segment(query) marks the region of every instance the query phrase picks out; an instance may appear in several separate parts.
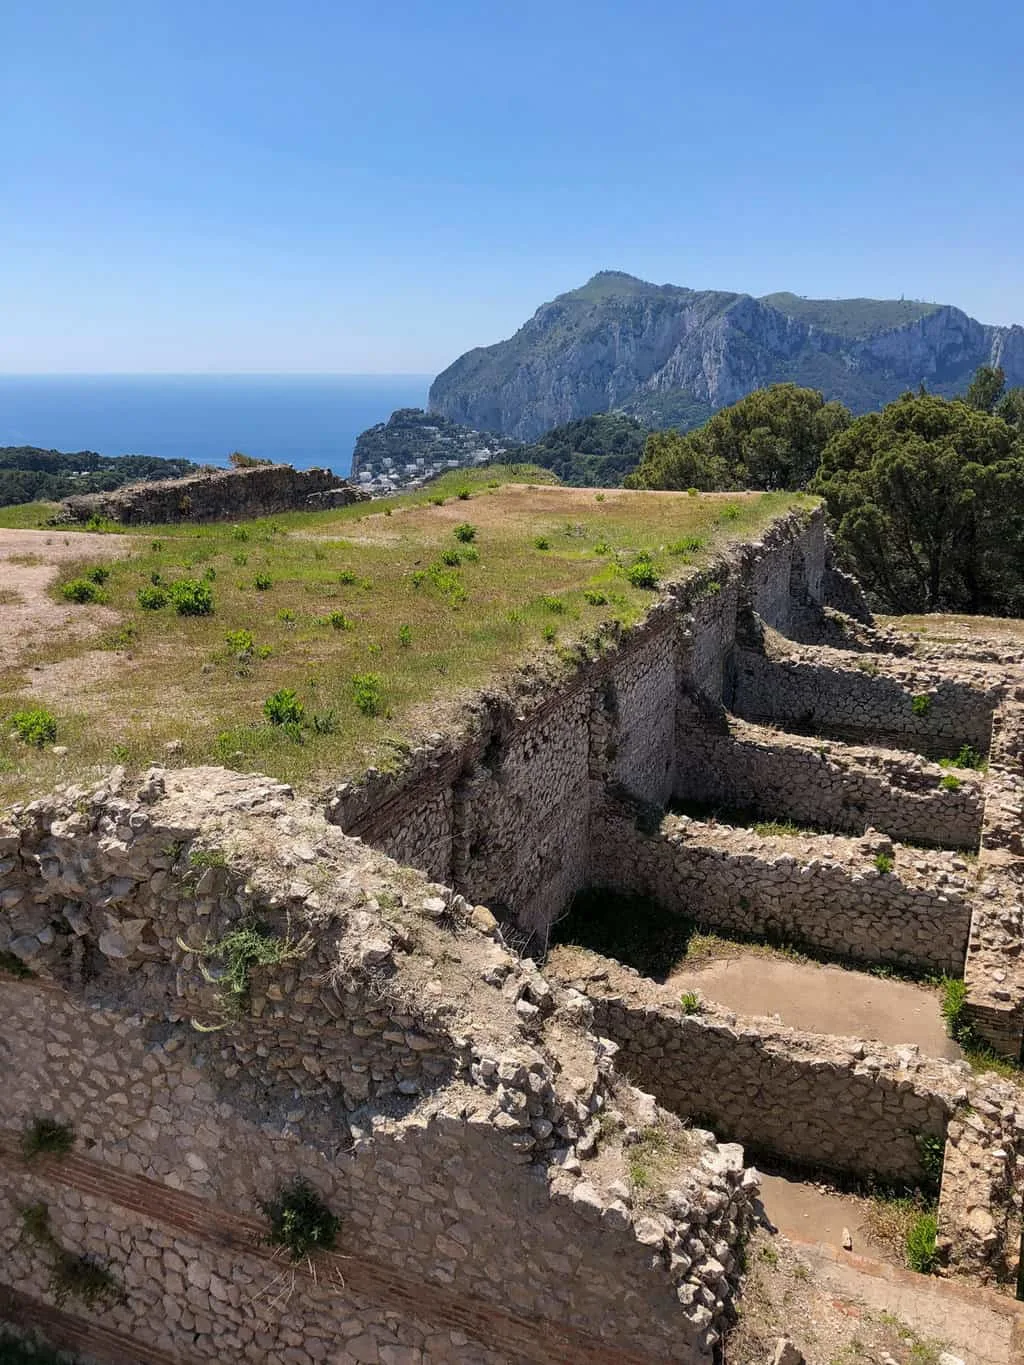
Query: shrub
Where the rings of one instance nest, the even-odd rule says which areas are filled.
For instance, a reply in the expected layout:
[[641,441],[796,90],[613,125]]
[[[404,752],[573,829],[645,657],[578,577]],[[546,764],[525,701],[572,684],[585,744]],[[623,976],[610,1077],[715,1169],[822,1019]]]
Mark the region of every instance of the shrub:
[[410,580],[414,588],[419,588],[428,576],[427,571],[423,570],[414,570],[410,576]]
[[464,546],[460,552],[463,562],[468,563],[475,563],[479,561],[479,552],[473,545]]
[[940,760],[940,765],[947,768],[982,770],[987,766],[985,761],[981,754],[970,745],[963,745],[955,758]]
[[334,1246],[341,1223],[310,1184],[302,1178],[296,1178],[290,1185],[280,1191],[274,1199],[260,1202],[260,1207],[271,1225],[265,1240],[267,1244],[284,1248],[293,1262],[310,1258],[317,1251],[330,1249]]
[[701,1004],[699,996],[695,991],[688,991],[682,994],[680,1002],[683,1013],[687,1015],[693,1015],[699,1013],[701,1009]]
[[720,514],[720,520],[725,521],[735,521],[740,517],[741,511],[740,507],[735,504],[727,504],[722,510]]
[[247,553],[236,553],[233,557],[233,564],[241,568],[247,565]]
[[601,540],[594,544],[593,551],[595,555],[604,556],[611,552],[611,547],[608,542],[604,540]]
[[931,697],[926,694],[917,694],[912,697],[911,702],[911,710],[914,715],[920,717],[924,717],[928,715],[931,709],[932,701]]
[[294,624],[296,620],[296,614],[292,609],[286,608],[281,608],[277,614],[277,619],[286,624]]
[[361,713],[367,716],[374,717],[380,715],[384,708],[383,681],[379,674],[372,673],[354,675],[352,679],[353,700]]
[[358,577],[354,570],[347,568],[340,571],[338,575],[338,580],[341,585],[355,585],[358,581]]
[[319,735],[328,735],[338,732],[339,726],[336,714],[332,708],[324,712],[314,713],[312,720],[312,730]]
[[646,589],[655,589],[658,585],[658,576],[654,565],[649,558],[640,557],[626,571],[626,576],[629,582],[635,587]]
[[906,1255],[908,1267],[920,1273],[929,1274],[935,1268],[937,1261],[937,1217],[935,1212],[926,1212],[918,1215],[908,1229],[906,1236]]
[[198,949],[178,940],[179,947],[200,957],[211,958],[223,965],[224,971],[215,975],[204,968],[203,973],[206,980],[217,986],[221,1004],[230,1015],[237,1015],[248,999],[250,991],[250,972],[255,967],[275,966],[305,956],[312,946],[308,934],[297,940],[279,937],[269,932],[258,921],[243,924],[217,941],[208,940]]
[[84,577],[71,580],[60,587],[61,594],[66,600],[79,604],[93,603],[105,600],[104,595],[97,584],[89,579]]
[[552,643],[556,640],[557,636],[556,628],[552,623],[544,627],[542,631],[542,637],[546,643]]
[[263,572],[255,574],[254,581],[254,586],[257,591],[266,591],[272,588],[273,581],[269,574]]
[[534,547],[539,550],[545,551],[550,549],[550,542],[545,536],[538,536],[534,538],[533,543]]
[[213,565],[208,565],[204,570],[203,575],[203,579],[208,582],[213,582],[216,578],[216,570]]
[[454,528],[454,535],[457,540],[464,544],[468,544],[475,540],[477,532],[475,526],[465,521]]
[[86,571],[85,577],[94,584],[101,586],[106,583],[110,576],[110,570],[104,566],[96,566]]
[[457,490],[456,497],[460,500],[468,500],[470,497],[470,489],[467,487],[461,487]]
[[167,591],[160,586],[150,585],[142,588],[138,591],[137,598],[140,607],[144,610],[154,611],[159,610],[166,606],[169,599]]
[[60,1249],[57,1253],[51,1274],[50,1286],[56,1305],[61,1308],[69,1297],[79,1299],[86,1307],[94,1309],[105,1303],[113,1303],[123,1298],[123,1292],[109,1269],[93,1257]]
[[444,496],[434,495],[428,499],[428,504],[436,506],[443,506],[445,502]]
[[919,1134],[917,1138],[918,1153],[923,1173],[928,1186],[937,1191],[940,1187],[944,1160],[945,1142],[943,1138],[937,1135]]
[[704,539],[698,536],[687,536],[668,545],[668,553],[675,555],[684,555],[699,552],[705,545]]
[[604,592],[594,589],[588,589],[584,591],[584,599],[589,605],[598,606],[606,605],[608,602],[608,597]]
[[30,1159],[39,1154],[62,1155],[71,1150],[74,1140],[74,1131],[71,1126],[52,1119],[39,1117],[35,1119],[22,1135],[21,1148],[24,1158]]
[[595,501],[602,502],[605,500],[606,495],[602,492],[595,493]]
[[255,641],[252,633],[246,629],[238,629],[227,633],[225,638],[229,651],[239,657],[251,656],[255,648]]
[[877,871],[881,874],[888,874],[892,872],[894,864],[892,856],[885,853],[878,853],[874,860],[874,865]]
[[263,706],[264,713],[272,725],[282,726],[289,724],[301,725],[304,715],[304,707],[293,689],[282,688],[266,699]]
[[939,782],[939,787],[944,790],[951,791],[959,790],[962,785],[961,780],[952,774],[947,773],[943,775]]
[[412,632],[411,627],[407,624],[401,624],[398,629],[398,640],[400,645],[404,647],[409,647],[412,643]]
[[207,582],[191,579],[181,579],[171,585],[169,592],[170,599],[177,613],[184,616],[200,616],[212,614],[214,609],[213,594]]
[[354,629],[354,622],[341,611],[334,611],[326,618],[333,629],[339,631],[349,631]]
[[445,565],[451,567],[456,567],[460,565],[462,561],[459,552],[453,549],[444,549],[441,555],[441,562]]
[[231,531],[232,538],[241,542],[245,542],[249,540],[249,532],[245,527],[238,525],[233,525]]
[[45,709],[37,707],[18,711],[11,716],[11,723],[19,739],[28,744],[41,749],[45,744],[55,742],[57,735],[57,723],[55,717]]
[[695,487],[691,486],[686,489],[688,496],[693,497],[697,497],[700,491]]
[[539,598],[540,605],[550,612],[557,614],[563,614],[565,611],[565,603],[563,599],[555,595],[544,595]]

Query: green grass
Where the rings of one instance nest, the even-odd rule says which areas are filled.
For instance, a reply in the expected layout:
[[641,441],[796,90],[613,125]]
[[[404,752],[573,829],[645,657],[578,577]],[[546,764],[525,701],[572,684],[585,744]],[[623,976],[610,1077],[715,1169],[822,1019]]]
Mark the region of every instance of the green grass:
[[1021,1083],[1024,1079],[1024,1073],[1017,1063],[994,1052],[991,1047],[976,1035],[967,1018],[966,1011],[968,993],[966,984],[962,979],[953,977],[942,977],[940,981],[941,997],[940,1009],[950,1037],[958,1043],[968,1064],[977,1072],[993,1072],[1005,1078]]
[[[701,541],[701,563],[731,541],[750,538],[791,507],[812,505],[795,494],[728,496],[739,515],[721,524],[722,498],[608,491],[605,501],[545,483],[546,471],[498,468],[504,483],[492,488],[496,470],[457,471],[423,490],[325,512],[295,512],[234,527],[227,523],[129,528],[129,557],[110,561],[102,592],[121,620],[115,639],[130,642],[132,659],[117,660],[116,675],[90,688],[69,687],[56,715],[65,761],[8,740],[10,716],[33,705],[30,666],[66,660],[96,647],[96,640],[56,636],[36,648],[24,666],[0,668],[0,801],[21,799],[112,762],[114,753],[134,769],[166,760],[166,746],[174,741],[180,763],[220,763],[317,789],[384,759],[394,738],[410,738],[455,717],[461,693],[543,652],[554,599],[559,601],[558,650],[546,649],[547,668],[569,670],[561,655],[575,641],[588,638],[592,650],[641,618],[657,592],[643,583],[695,570],[672,560],[666,547],[689,535]],[[324,731],[275,725],[263,714],[264,701],[284,689],[293,691],[307,716],[332,714],[336,721]],[[165,607],[142,609],[138,592],[157,585],[168,594]],[[84,560],[64,565],[53,594],[92,567]],[[8,524],[33,524],[28,509],[8,509]],[[244,632],[260,645],[257,651],[230,647]],[[456,528],[472,523],[473,546],[455,540]],[[445,567],[441,554],[457,544],[462,563]],[[196,614],[177,614],[176,597]],[[242,543],[246,564],[235,564]],[[538,537],[551,547],[538,553]]]

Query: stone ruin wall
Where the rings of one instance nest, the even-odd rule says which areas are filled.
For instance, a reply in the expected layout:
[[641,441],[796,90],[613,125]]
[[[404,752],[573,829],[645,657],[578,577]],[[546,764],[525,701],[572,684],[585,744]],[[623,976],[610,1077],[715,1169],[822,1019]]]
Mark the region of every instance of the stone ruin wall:
[[[485,912],[349,839],[279,784],[203,768],[150,775],[137,793],[115,772],[106,788],[33,803],[0,832],[2,944],[35,974],[23,981],[0,975],[5,1017],[0,1105],[0,1283],[5,1315],[97,1359],[416,1362],[707,1362],[730,1305],[739,1243],[749,1228],[756,1189],[739,1152],[702,1133],[681,1134],[687,1150],[664,1197],[634,1204],[620,1147],[634,1133],[675,1122],[615,1072],[614,1045],[593,1034],[585,997],[550,986],[534,965],[506,952]],[[257,1244],[260,1202],[297,1174],[309,1179],[343,1221],[338,1253],[318,1257],[316,1277],[288,1268]],[[125,1293],[114,1306],[57,1308],[44,1257],[18,1235],[20,1209],[42,1198],[59,1244],[107,1263]],[[224,1019],[216,977],[190,949],[258,916],[297,950],[286,962],[253,971],[251,995],[238,1019]],[[77,1140],[71,1156],[22,1159],[18,1142],[31,1120],[44,1116],[73,1124]],[[588,1178],[587,1162],[599,1153],[601,1175]]]
[[367,499],[370,495],[326,469],[297,470],[289,465],[272,465],[209,471],[176,479],[131,484],[108,493],[75,495],[64,500],[60,510],[65,519],[84,523],[98,516],[128,525],[251,519],[296,510],[311,510],[340,506]]

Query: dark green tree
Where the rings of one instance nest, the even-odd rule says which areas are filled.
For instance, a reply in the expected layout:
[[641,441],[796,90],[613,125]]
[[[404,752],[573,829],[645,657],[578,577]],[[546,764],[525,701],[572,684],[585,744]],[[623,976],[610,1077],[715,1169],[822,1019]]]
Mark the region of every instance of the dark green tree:
[[895,612],[950,610],[1004,614],[1019,611],[1023,605],[1024,457],[1007,423],[960,400],[907,394],[878,413],[865,414],[828,443],[812,488],[824,495],[835,526],[839,550],[877,604]]
[[640,468],[626,480],[628,486],[644,488],[802,488],[813,475],[826,443],[835,433],[846,429],[852,417],[842,403],[826,402],[820,392],[790,384],[777,384],[755,391],[712,416],[704,426],[687,434],[659,433],[649,438]]
[[994,412],[1005,390],[1005,374],[1001,367],[981,366],[976,371],[963,399],[971,408],[990,414]]

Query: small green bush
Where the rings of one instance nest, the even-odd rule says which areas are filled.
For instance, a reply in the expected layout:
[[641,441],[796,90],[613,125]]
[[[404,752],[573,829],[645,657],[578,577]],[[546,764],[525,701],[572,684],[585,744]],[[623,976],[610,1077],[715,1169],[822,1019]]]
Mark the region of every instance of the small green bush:
[[877,871],[881,874],[888,874],[892,872],[894,864],[892,856],[884,853],[878,853],[874,860],[874,865]]
[[460,553],[464,563],[475,563],[479,561],[479,553],[475,546],[469,545],[463,547]]
[[608,597],[604,592],[594,589],[588,589],[584,591],[584,599],[589,605],[596,606],[606,605],[608,602]]
[[687,536],[668,545],[668,552],[673,555],[685,555],[695,553],[702,549],[705,543],[701,537],[695,536]]
[[701,1003],[699,995],[694,991],[687,991],[681,995],[680,1003],[683,1013],[687,1015],[693,1015],[699,1013],[701,1009]]
[[123,1298],[123,1292],[108,1267],[89,1255],[74,1253],[61,1249],[57,1252],[51,1274],[50,1285],[56,1305],[61,1308],[69,1298],[79,1299],[87,1308],[94,1309],[104,1304],[111,1304]]
[[255,649],[255,641],[252,632],[246,629],[239,629],[228,632],[225,638],[229,651],[240,658],[251,656]]
[[453,549],[444,549],[441,555],[441,562],[448,567],[456,567],[460,565],[462,561],[459,552]]
[[332,708],[326,711],[314,713],[312,717],[312,730],[319,735],[328,735],[336,733],[340,728],[336,713]]
[[137,596],[138,603],[143,610],[152,611],[159,610],[166,606],[169,599],[167,591],[161,586],[151,585],[139,589]]
[[940,765],[946,768],[982,770],[987,766],[983,756],[972,746],[963,744],[955,758],[940,759]]
[[464,544],[468,544],[475,540],[477,532],[476,528],[471,523],[465,522],[455,527],[453,534],[458,541]]
[[911,709],[914,716],[923,717],[927,716],[930,712],[932,704],[932,700],[930,696],[926,694],[917,694],[912,697],[911,702]]
[[286,624],[294,624],[297,618],[295,612],[291,609],[287,608],[283,608],[277,612],[277,619]]
[[720,514],[720,520],[725,521],[735,521],[741,516],[741,510],[739,506],[735,504],[727,504],[722,510]]
[[949,791],[955,791],[960,789],[962,785],[962,781],[952,774],[947,773],[942,776],[939,782],[939,787],[944,790]]
[[249,532],[245,527],[238,525],[234,525],[231,530],[232,538],[241,542],[245,542],[249,540]]
[[366,716],[375,717],[381,714],[384,709],[383,681],[379,674],[372,673],[354,675],[352,679],[352,687],[353,699],[359,711]]
[[432,507],[444,507],[444,498],[440,497],[436,492],[433,497],[427,499],[431,506]]
[[233,563],[237,566],[242,567],[246,566],[248,557],[246,553],[239,552],[233,555]]
[[254,578],[254,588],[258,591],[267,591],[271,589],[273,585],[273,581],[270,575],[264,572],[258,572]]
[[71,1150],[74,1142],[74,1131],[71,1126],[49,1118],[39,1117],[34,1119],[22,1135],[21,1148],[23,1156],[28,1160],[40,1154],[62,1155]]
[[304,715],[304,707],[293,689],[282,688],[266,699],[263,706],[264,713],[272,725],[282,726],[289,724],[301,725]]
[[203,579],[208,582],[213,582],[216,578],[216,570],[213,565],[208,565],[204,570],[203,575]]
[[545,551],[550,549],[550,541],[545,536],[538,536],[534,538],[533,543],[534,547],[539,550]]
[[338,575],[338,580],[341,585],[355,585],[358,581],[358,576],[354,570],[347,568],[340,571]]
[[202,616],[212,614],[214,609],[213,595],[208,583],[193,579],[181,579],[171,585],[169,592],[170,599],[177,613],[183,616]]
[[699,489],[695,487],[691,486],[686,490],[689,497],[697,497],[699,493]]
[[427,571],[423,570],[414,570],[410,576],[410,580],[414,588],[419,588],[428,577]]
[[398,640],[400,645],[404,647],[411,646],[413,637],[411,627],[407,624],[401,624],[398,629]]
[[461,487],[457,490],[456,497],[460,500],[468,500],[471,496],[469,487]]
[[310,1258],[317,1251],[332,1249],[335,1244],[341,1223],[310,1184],[302,1178],[296,1178],[290,1185],[280,1191],[274,1199],[260,1202],[260,1208],[269,1221],[270,1228],[265,1240],[268,1245],[284,1247],[293,1263]]
[[543,606],[546,610],[556,614],[563,614],[566,609],[566,605],[563,599],[555,595],[543,595],[538,599],[541,606]]
[[603,556],[608,555],[611,551],[611,546],[606,540],[600,540],[594,544],[593,551],[595,555]]
[[86,571],[85,577],[94,584],[101,586],[107,582],[110,576],[110,570],[104,566],[96,566]]
[[937,1217],[935,1212],[925,1212],[917,1216],[909,1227],[906,1236],[906,1257],[908,1266],[919,1273],[928,1274],[933,1271],[937,1263]]
[[557,632],[556,628],[552,623],[544,627],[542,631],[542,637],[546,643],[553,643],[557,637]]
[[657,587],[659,582],[657,572],[654,565],[649,558],[640,557],[626,570],[626,576],[629,582],[635,587],[646,589],[653,589]]
[[11,718],[11,724],[19,739],[28,744],[41,749],[45,744],[55,742],[57,735],[57,723],[55,717],[45,709],[37,707],[15,712]]
[[599,492],[595,494],[595,501],[599,502],[603,502],[607,496],[603,492]]
[[351,631],[354,627],[354,622],[341,611],[334,611],[329,614],[327,619],[330,625],[334,630],[341,631]]
[[61,586],[61,594],[66,600],[79,604],[95,603],[105,601],[105,596],[97,584],[89,579],[83,577],[70,580]]

